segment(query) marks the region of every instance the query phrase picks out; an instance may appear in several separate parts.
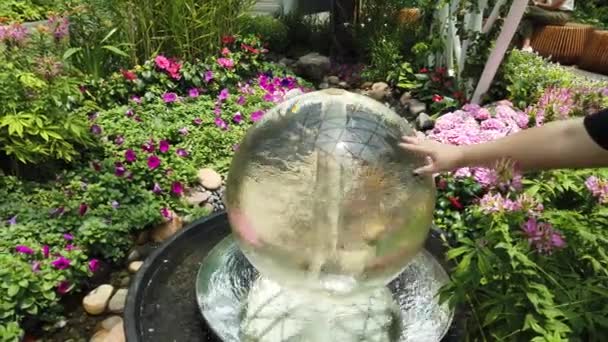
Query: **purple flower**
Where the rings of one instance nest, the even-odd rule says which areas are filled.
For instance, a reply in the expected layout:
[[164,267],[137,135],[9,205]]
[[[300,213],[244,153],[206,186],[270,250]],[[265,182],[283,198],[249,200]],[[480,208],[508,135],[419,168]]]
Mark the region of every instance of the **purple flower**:
[[72,234],[66,233],[64,235],[63,233],[63,238],[67,241],[72,241],[74,240],[74,236]]
[[71,289],[72,288],[70,283],[69,282],[64,280],[64,281],[59,282],[57,285],[57,292],[61,295],[63,295],[69,292]]
[[224,101],[228,99],[230,94],[229,95],[229,90],[227,88],[223,88],[225,89],[222,89],[218,97],[219,102],[220,101]]
[[88,209],[88,205],[85,203],[81,203],[79,207],[79,214],[80,216],[84,216],[86,213]]
[[549,223],[539,222],[532,218],[522,224],[522,231],[528,240],[529,244],[535,248],[540,253],[551,255],[555,249],[561,249],[567,246],[564,238],[561,233],[555,230]]
[[201,118],[196,118],[193,120],[193,124],[197,125],[197,126],[202,124],[202,122],[203,122]]
[[599,203],[604,204],[608,203],[608,181],[602,180],[595,176],[591,176],[585,181],[585,185],[592,195],[597,198]]
[[223,119],[219,117],[216,117],[215,120],[215,125],[219,128],[224,130],[227,129],[228,126],[227,125]]
[[264,112],[262,111],[256,111],[252,113],[251,114],[251,119],[253,122],[257,122],[257,121],[261,120],[264,115]]
[[48,258],[50,253],[50,247],[48,245],[44,245],[42,248],[42,253],[44,258]]
[[40,261],[34,261],[32,265],[32,271],[35,273],[39,272],[41,267],[41,265]]
[[119,146],[121,146],[124,142],[125,140],[123,136],[120,135],[115,138],[115,144]]
[[132,117],[134,114],[135,113],[133,109],[130,108],[125,111],[125,115],[128,117]]
[[59,256],[58,258],[51,262],[51,265],[55,268],[59,270],[64,270],[70,267],[71,261],[68,259],[62,256]]
[[208,83],[214,79],[214,75],[212,71],[206,71],[204,74],[204,79],[206,83]]
[[88,115],[88,119],[91,121],[93,121],[97,118],[99,113],[98,112],[94,112]]
[[141,104],[142,100],[141,101],[141,97],[137,96],[132,96],[131,98],[131,102],[132,101],[137,104]]
[[241,113],[239,112],[238,112],[233,116],[233,120],[236,124],[240,124],[241,123],[243,118],[242,117]]
[[18,253],[30,255],[34,253],[34,252],[30,247],[23,245],[18,245],[15,247],[15,251]]
[[12,216],[9,220],[8,218],[7,222],[10,225],[16,225],[17,223],[17,215]]
[[95,124],[90,127],[91,134],[92,132],[94,135],[98,135],[102,133],[102,129],[99,125]]
[[119,202],[115,200],[111,202],[111,205],[113,209],[118,209],[120,206]]
[[150,141],[143,144],[142,146],[142,150],[149,153],[153,153],[155,150],[155,144],[153,140],[150,140]]
[[170,147],[170,143],[166,140],[161,140],[159,143],[159,150],[161,153],[165,153],[169,151]]
[[154,183],[152,191],[154,192],[152,193],[158,194],[162,193],[162,189],[158,183]]
[[216,106],[214,110],[215,117],[216,116],[220,116],[222,112],[221,107],[217,106]]
[[168,208],[164,207],[160,210],[162,216],[166,219],[171,219],[172,217],[172,213]]
[[185,127],[181,128],[177,131],[182,135],[185,136],[189,134],[189,132],[187,128]]
[[88,263],[88,267],[90,271],[94,273],[99,269],[100,265],[100,263],[98,259],[91,259]]
[[176,154],[181,157],[186,157],[190,154],[184,149],[180,148],[181,149],[177,149]]
[[196,88],[192,88],[188,90],[189,97],[193,98],[197,98],[200,94],[198,89]]
[[173,194],[177,196],[181,196],[183,193],[183,184],[182,186],[181,182],[173,182],[172,185],[171,190]]
[[164,102],[167,103],[172,103],[177,101],[178,99],[178,97],[176,93],[171,92],[167,92],[162,95],[162,97]]
[[65,248],[66,251],[71,251],[77,249],[75,245],[71,244],[67,244]]
[[126,172],[126,168],[124,166],[121,162],[116,162],[115,165],[115,174],[117,177],[121,177],[124,176],[125,172]]
[[147,164],[150,170],[153,170],[159,167],[161,163],[161,160],[155,155],[153,155],[149,157],[147,161]]
[[243,105],[247,102],[246,101],[245,97],[241,95],[241,97],[240,95],[237,101],[237,104],[242,105]]
[[144,121],[138,116],[135,116],[134,119],[135,121],[140,123]]
[[129,149],[125,151],[125,160],[130,163],[136,161],[136,153],[131,149]]

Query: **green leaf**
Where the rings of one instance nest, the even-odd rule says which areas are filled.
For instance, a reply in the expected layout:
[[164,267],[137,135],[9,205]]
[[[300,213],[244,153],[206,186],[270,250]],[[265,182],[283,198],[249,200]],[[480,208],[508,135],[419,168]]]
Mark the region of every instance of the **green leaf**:
[[68,49],[64,52],[63,57],[64,60],[68,60],[70,58],[75,54],[83,50],[81,49],[83,48],[75,48],[73,47]]
[[466,246],[462,246],[457,248],[449,250],[446,254],[446,256],[447,260],[451,260],[454,259],[459,256],[470,251],[471,250],[470,247]]
[[117,55],[125,57],[129,57],[129,55],[125,52],[114,46],[108,45],[104,46],[102,48],[111,52]]
[[15,284],[11,284],[10,286],[9,284],[8,290],[7,292],[9,297],[13,297],[18,294],[20,289],[19,285]]

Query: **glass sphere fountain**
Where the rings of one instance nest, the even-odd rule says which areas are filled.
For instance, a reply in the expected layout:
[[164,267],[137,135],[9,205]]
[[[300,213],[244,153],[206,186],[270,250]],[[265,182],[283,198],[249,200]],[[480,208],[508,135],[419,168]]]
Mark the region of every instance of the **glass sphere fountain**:
[[197,299],[208,325],[224,342],[267,341],[273,342],[302,341],[440,341],[450,326],[453,313],[447,306],[439,304],[435,294],[447,282],[448,276],[432,255],[423,249],[431,226],[435,201],[434,182],[430,176],[415,176],[412,171],[426,162],[422,156],[398,149],[400,136],[415,134],[408,123],[382,104],[363,96],[336,89],[328,89],[291,98],[270,111],[250,130],[233,159],[227,182],[226,206],[233,234],[215,246],[201,263],[196,285]]

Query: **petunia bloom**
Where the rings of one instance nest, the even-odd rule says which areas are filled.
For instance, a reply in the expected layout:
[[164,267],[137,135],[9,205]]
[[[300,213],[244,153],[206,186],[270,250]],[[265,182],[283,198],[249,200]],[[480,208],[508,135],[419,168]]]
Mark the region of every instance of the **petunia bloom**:
[[193,124],[197,125],[197,126],[202,124],[203,122],[201,118],[197,118],[193,119]]
[[223,129],[225,130],[228,127],[226,123],[222,118],[218,117],[216,117],[215,120],[215,124],[218,128]]
[[15,247],[15,251],[19,253],[24,254],[30,255],[34,253],[34,252],[30,247],[23,245],[18,245]]
[[164,207],[160,210],[162,216],[166,219],[171,219],[172,217],[172,213],[168,208]]
[[133,109],[130,108],[125,111],[125,115],[128,117],[132,117],[134,114],[135,113]]
[[150,170],[153,170],[159,167],[161,163],[161,160],[155,155],[153,155],[149,157],[147,161],[147,164]]
[[17,215],[12,216],[9,220],[8,218],[7,222],[10,225],[16,225],[17,223]]
[[242,119],[242,114],[239,112],[237,112],[233,117],[233,121],[238,124],[240,124],[241,123],[243,118]]
[[230,94],[229,95],[229,90],[227,88],[223,88],[225,89],[222,89],[218,97],[219,102],[220,101],[224,101],[228,99]]
[[115,141],[115,144],[119,146],[123,144],[125,140],[123,136],[120,135],[116,137],[114,143]]
[[91,133],[93,133],[95,135],[100,135],[102,133],[102,129],[99,125],[95,124],[96,125],[92,125],[90,129]]
[[88,267],[90,271],[94,273],[99,269],[100,265],[100,263],[98,259],[91,259],[88,263]]
[[80,216],[84,216],[86,213],[88,209],[88,205],[85,203],[81,203],[79,207],[79,214]]
[[74,236],[72,234],[66,233],[64,235],[63,233],[63,238],[67,241],[72,241],[74,240]]
[[155,141],[151,140],[142,145],[142,150],[146,152],[150,153],[154,152],[156,147],[154,142]]
[[251,114],[251,119],[253,122],[257,122],[257,121],[261,120],[264,115],[264,112],[262,111],[256,111],[252,113]]
[[231,52],[228,48],[224,47],[221,51],[221,54],[224,56],[228,56]]
[[245,97],[241,95],[241,97],[240,95],[237,101],[237,104],[242,105],[244,105],[246,103],[246,99]]
[[59,270],[63,270],[69,268],[71,261],[68,259],[62,256],[59,256],[58,258],[51,262],[51,265],[55,268]]
[[436,94],[432,96],[432,101],[435,102],[439,102],[443,101],[443,97],[440,95]]
[[183,193],[183,184],[182,186],[181,182],[173,182],[172,185],[171,190],[173,194],[177,196],[181,196]]
[[184,149],[182,148],[178,149],[177,148],[176,154],[181,157],[186,157],[190,154]]
[[136,153],[131,149],[129,149],[125,151],[125,160],[130,163],[135,162],[137,158],[136,157]]
[[115,175],[118,177],[122,177],[126,173],[126,169],[122,163],[118,162],[116,162],[115,165]]
[[176,93],[172,92],[167,92],[162,95],[162,98],[165,103],[172,103],[177,101],[178,100],[178,96]]
[[71,244],[67,244],[65,248],[66,251],[71,251],[77,249],[77,247],[75,245]]
[[152,191],[153,193],[158,194],[162,193],[162,189],[158,183],[154,183]]
[[41,267],[41,265],[40,261],[34,261],[32,265],[32,271],[35,273],[39,272]]
[[42,253],[44,258],[48,258],[50,253],[50,247],[48,245],[44,245],[42,248]]
[[137,96],[132,96],[131,98],[131,102],[132,101],[137,104],[141,104],[142,100],[141,101],[141,97]]
[[206,83],[208,83],[214,79],[214,75],[212,71],[206,71],[204,74],[204,79]]
[[161,140],[159,143],[159,150],[161,153],[165,153],[169,151],[170,147],[170,143],[166,140]]
[[64,280],[64,281],[59,282],[57,285],[57,293],[60,293],[58,294],[63,295],[67,293],[71,290],[72,287],[70,283],[69,282]]
[[182,127],[184,128],[180,128],[178,131],[181,135],[186,136],[190,133],[189,132],[187,128],[188,127]]
[[189,97],[193,98],[197,98],[200,94],[198,89],[196,88],[192,88],[188,90]]

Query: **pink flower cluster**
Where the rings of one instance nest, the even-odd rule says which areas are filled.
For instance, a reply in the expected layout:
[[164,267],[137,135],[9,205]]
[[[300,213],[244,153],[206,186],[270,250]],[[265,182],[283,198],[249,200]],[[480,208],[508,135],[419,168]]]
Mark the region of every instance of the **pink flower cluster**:
[[488,214],[506,212],[516,212],[520,211],[525,212],[529,215],[534,217],[539,215],[544,209],[543,205],[530,196],[525,194],[518,196],[516,200],[512,200],[497,193],[487,193],[481,199],[479,204],[483,213]]
[[[512,104],[507,101],[502,101],[492,107],[484,108],[477,105],[466,105],[460,110],[441,116],[437,121],[433,130],[428,134],[429,138],[442,143],[457,145],[466,145],[477,144],[499,139],[527,128],[529,119],[527,114],[513,109]],[[462,168],[455,172],[455,177],[472,177],[483,186],[490,187],[497,184],[501,177],[496,171],[485,168]]]
[[576,104],[575,103],[574,94],[572,90],[567,88],[548,88],[539,100],[537,104],[526,109],[526,113],[531,117],[534,117],[536,126],[540,126],[547,122],[557,120],[561,120],[569,118]]
[[173,79],[178,81],[181,77],[180,71],[181,69],[181,64],[174,60],[168,58],[162,55],[158,55],[155,59],[155,63],[157,68],[166,72]]
[[266,74],[262,74],[258,76],[257,81],[259,87],[263,89],[265,93],[264,100],[268,102],[278,103],[282,102],[285,98],[286,93],[291,90],[297,88],[303,91],[306,91],[299,86],[297,81],[295,78],[291,77],[282,78],[278,77],[273,77]]
[[587,189],[591,192],[594,197],[596,197],[601,204],[608,204],[608,181],[599,178],[595,176],[590,176],[585,182]]
[[562,249],[566,247],[565,239],[561,233],[553,228],[551,224],[537,221],[536,219],[531,218],[522,225],[522,229],[530,245],[534,247],[539,253],[551,255],[555,249]]
[[28,35],[28,30],[24,26],[19,23],[9,25],[5,26],[0,26],[0,42],[16,44],[19,44],[24,42]]
[[56,40],[61,40],[69,35],[69,27],[70,23],[67,17],[61,17],[53,16],[48,19],[47,25],[52,29],[52,33]]

